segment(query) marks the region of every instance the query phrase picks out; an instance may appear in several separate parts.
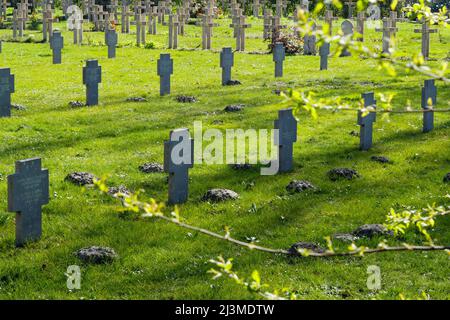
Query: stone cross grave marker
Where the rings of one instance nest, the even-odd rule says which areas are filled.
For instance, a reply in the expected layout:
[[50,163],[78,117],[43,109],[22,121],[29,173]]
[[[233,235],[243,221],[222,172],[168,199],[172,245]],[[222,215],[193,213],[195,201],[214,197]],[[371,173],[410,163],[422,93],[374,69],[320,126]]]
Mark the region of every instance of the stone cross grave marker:
[[[304,42],[304,55],[316,55],[316,35],[312,34],[311,35],[307,34],[306,33],[303,40]],[[316,26],[318,25],[314,22],[313,21],[312,28],[312,32],[314,32],[319,29],[321,29],[321,26]]]
[[[359,110],[358,113],[358,124],[360,127],[360,150],[364,151],[368,150],[372,147],[373,133],[373,123],[376,122],[376,112],[370,112],[363,117],[363,112]],[[374,110],[376,107],[376,101],[374,97],[374,92],[368,92],[361,95],[364,101],[364,107],[370,107]]]
[[129,10],[129,4],[125,1],[122,2],[121,17],[121,32],[126,34],[130,33],[130,17],[132,14]]
[[272,16],[271,21],[271,29],[272,43],[279,38],[282,29],[284,29],[288,27],[285,25],[281,25],[281,22],[280,17],[276,16]]
[[357,23],[356,30],[358,34],[358,36],[357,40],[363,42],[364,40],[364,26],[366,19],[366,15],[365,11],[361,11],[357,13]]
[[61,34],[60,30],[55,29],[50,40],[50,46],[52,50],[53,56],[53,64],[61,64],[61,51],[64,46],[64,39]]
[[212,32],[212,28],[218,26],[218,24],[213,22],[213,18],[212,14],[204,14],[202,18],[202,48],[203,50],[207,50],[211,49]]
[[281,17],[283,16],[284,12],[285,11],[287,7],[286,2],[285,4],[283,0],[276,0],[275,7],[276,12],[276,16]]
[[146,29],[145,27],[146,23],[145,16],[139,13],[138,13],[136,17],[136,20],[131,24],[136,25],[136,40],[137,46],[141,46],[141,42],[144,46],[146,42]]
[[264,25],[263,34],[263,38],[266,39],[270,39],[271,37],[271,31],[272,23],[271,25],[272,19],[272,11],[269,9],[265,8],[263,11],[263,27]]
[[169,15],[169,19],[168,26],[169,24],[168,41],[169,41],[168,48],[171,49],[177,49],[178,45],[178,29],[179,25],[178,16],[176,15],[171,14]]
[[261,0],[253,0],[252,9],[253,16],[256,18],[259,18],[259,14],[261,6],[260,1]]
[[323,45],[321,45],[319,49],[320,61],[320,70],[327,70],[328,66],[328,59],[330,52],[330,43],[328,43],[324,42]]
[[274,44],[273,51],[273,60],[275,63],[275,77],[282,77],[283,75],[283,62],[285,59],[285,47],[284,47],[283,43],[278,42]]
[[169,204],[180,204],[186,202],[188,198],[189,175],[188,170],[193,167],[194,155],[194,141],[190,138],[189,129],[177,129],[170,132],[170,140],[164,142],[164,171],[169,174],[168,181],[169,186],[168,191],[168,200]]
[[73,9],[69,9],[69,14],[72,14],[73,20],[72,30],[73,32],[73,44],[82,44],[83,38],[83,22],[84,22],[82,14],[72,10]]
[[308,12],[309,12],[309,0],[301,0],[300,7],[303,11]]
[[278,133],[278,141],[274,141],[278,148],[279,173],[293,171],[293,145],[297,140],[297,121],[293,115],[291,108],[278,111],[278,119],[274,123],[274,128],[279,130]]
[[422,22],[422,28],[420,29],[414,29],[415,34],[416,33],[421,33],[422,39],[421,49],[422,55],[425,59],[429,59],[430,47],[430,33],[436,33],[438,29],[430,29],[430,22],[425,20],[423,17]]
[[114,23],[117,23],[118,21],[118,9],[119,7],[118,0],[111,0],[110,3],[111,4],[106,5],[107,8],[110,14],[112,15]]
[[8,3],[7,0],[2,0],[0,3],[1,8],[0,9],[1,15],[4,21],[5,20],[7,19],[7,10],[9,5],[10,7],[11,3]]
[[173,59],[170,58],[170,54],[160,54],[160,59],[158,59],[157,64],[157,75],[160,76],[160,95],[162,96],[168,94],[170,94],[171,89],[170,82],[170,77],[173,73]]
[[10,117],[11,113],[11,93],[15,92],[14,76],[10,72],[10,68],[0,68],[0,117]]
[[98,65],[98,60],[87,60],[86,65],[83,69],[83,84],[86,85],[86,105],[91,106],[98,105],[98,86],[101,81],[101,66]]
[[46,42],[51,36],[53,32],[53,22],[57,22],[58,21],[55,17],[54,19],[51,5],[47,5],[47,7],[43,14],[43,30],[42,28],[43,36],[43,41]]
[[[348,20],[344,20],[341,25],[341,29],[345,37],[352,37],[353,35],[353,24]],[[348,48],[344,48],[341,53],[340,56],[341,57],[351,56],[351,53],[346,49]]]
[[158,1],[157,7],[158,11],[158,23],[160,23],[160,24],[164,23],[164,17],[166,10],[166,2],[164,1]]
[[41,206],[49,203],[49,177],[47,169],[41,169],[41,158],[35,158],[33,159],[21,160],[16,162],[16,173],[8,176],[8,211],[12,212],[16,212],[16,246],[20,247],[28,242],[37,240],[41,237],[42,231],[42,215]]
[[220,54],[220,65],[222,69],[222,85],[227,85],[231,79],[231,68],[233,67],[234,63],[234,54],[231,47],[226,47],[224,48],[223,48]]
[[346,2],[345,3],[348,9],[348,19],[354,18],[353,17],[353,11],[355,4],[353,1],[354,0],[349,0]]
[[333,11],[331,10],[326,10],[324,19],[326,24],[328,24],[329,28],[329,35],[332,35],[333,24],[333,20],[334,21],[338,20],[338,17],[333,17]]
[[383,18],[383,28],[379,29],[380,28],[376,28],[377,33],[378,32],[382,32],[382,52],[385,53],[389,53],[391,43],[393,34],[399,30],[396,28],[391,26],[391,20],[387,18]]
[[13,39],[16,39],[17,37],[18,23],[19,25],[18,19],[19,11],[17,9],[13,9],[12,27],[13,33]]
[[[424,80],[424,86],[422,87],[421,106],[424,110],[432,109],[435,107],[437,98],[437,90],[435,84],[435,79],[430,79],[428,80]],[[427,111],[423,113],[423,131],[424,133],[432,131],[434,127],[434,111]]]
[[183,7],[179,7],[177,8],[177,12],[179,23],[178,34],[183,35],[185,34],[185,30],[186,18],[188,17],[188,13],[186,13],[186,9]]
[[[236,27],[236,51],[245,51],[245,30],[246,28],[250,28],[251,26],[250,24],[246,24],[245,19],[246,19],[245,15],[240,14],[240,15],[236,17],[236,22],[230,25],[230,27]],[[243,10],[238,10],[241,11]]]
[[23,15],[25,14],[19,5],[19,8],[13,10],[17,10],[17,15],[16,17],[18,29],[18,35],[19,37],[23,37],[24,25],[26,22],[26,17]]
[[117,57],[116,56],[116,48],[118,41],[118,37],[117,33],[115,29],[106,29],[105,34],[105,41],[108,47],[108,57],[109,59]]
[[148,33],[151,34],[156,35],[157,33],[157,19],[158,15],[157,8],[155,5],[155,7],[151,7],[147,13],[148,17],[147,25],[148,27]]

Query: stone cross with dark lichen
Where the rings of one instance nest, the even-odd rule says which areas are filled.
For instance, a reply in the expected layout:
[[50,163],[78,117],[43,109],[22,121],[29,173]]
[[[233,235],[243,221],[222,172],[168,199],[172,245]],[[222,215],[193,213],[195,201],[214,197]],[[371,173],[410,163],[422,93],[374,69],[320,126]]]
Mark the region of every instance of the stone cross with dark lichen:
[[21,160],[16,162],[16,173],[8,176],[8,211],[16,212],[16,246],[21,246],[30,241],[36,241],[41,237],[42,231],[42,215],[41,206],[49,203],[49,177],[47,169],[41,169],[41,158],[32,158],[34,159]]

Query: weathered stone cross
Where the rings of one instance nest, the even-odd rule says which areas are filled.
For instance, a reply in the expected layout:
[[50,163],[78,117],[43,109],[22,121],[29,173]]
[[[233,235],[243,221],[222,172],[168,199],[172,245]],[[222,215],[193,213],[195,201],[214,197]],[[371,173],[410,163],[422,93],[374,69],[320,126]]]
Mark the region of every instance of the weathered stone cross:
[[376,122],[376,112],[373,112],[376,107],[376,101],[374,97],[374,93],[372,92],[361,94],[364,101],[364,106],[365,108],[369,107],[373,110],[369,110],[368,114],[363,117],[363,112],[359,110],[358,113],[358,124],[360,127],[360,150],[369,150],[372,146],[373,127],[373,123]]
[[226,47],[224,48],[223,48],[220,54],[220,66],[222,69],[222,85],[227,85],[231,80],[231,68],[233,67],[234,63],[234,54],[231,47]]
[[278,111],[278,119],[274,123],[274,128],[278,130],[278,138],[275,142],[275,145],[279,145],[278,146],[279,173],[292,171],[293,167],[293,145],[297,140],[297,121],[293,115],[292,109],[283,109]]
[[168,37],[169,43],[168,48],[171,49],[177,49],[178,45],[178,29],[179,25],[178,16],[176,15],[170,14],[169,17],[169,23],[168,21],[169,28]]
[[333,21],[339,20],[338,19],[337,17],[333,17],[333,11],[331,10],[326,10],[324,20],[325,18],[325,23],[328,24],[329,28],[329,35],[332,35],[333,23]]
[[377,33],[378,32],[382,32],[383,36],[382,43],[382,52],[385,53],[389,53],[390,46],[392,39],[393,34],[399,30],[396,28],[391,26],[391,20],[388,18],[383,18],[383,27],[382,29],[376,28]]
[[42,215],[41,206],[49,203],[49,177],[47,169],[41,169],[41,159],[36,158],[32,159],[22,160],[16,162],[16,173],[8,176],[8,211],[16,212],[16,246],[20,247],[30,241],[36,241],[41,237],[42,231]]
[[118,36],[115,29],[106,29],[105,32],[105,41],[108,47],[108,57],[109,59],[117,57],[116,56],[116,46],[118,42]]
[[170,93],[171,88],[170,83],[170,77],[173,73],[173,59],[170,58],[170,54],[160,54],[160,58],[157,62],[157,75],[160,76],[160,95],[162,96]]
[[236,51],[245,51],[245,29],[251,27],[251,25],[245,23],[245,15],[241,14],[242,10],[240,9],[238,10],[240,14],[236,17],[236,22],[230,25],[230,27],[235,27],[237,32],[236,37]]
[[[437,91],[434,78],[429,80],[425,80],[422,89],[421,103],[421,107],[425,110],[433,109],[436,105],[437,101]],[[434,127],[434,111],[427,111],[423,113],[423,131],[424,133],[432,131]]]
[[61,31],[55,29],[50,40],[50,46],[52,50],[53,56],[53,64],[61,64],[61,51],[64,46],[64,39],[61,34]]
[[168,193],[169,195],[168,200],[169,204],[180,204],[186,202],[188,198],[189,175],[188,170],[193,167],[194,157],[194,142],[189,133],[189,129],[177,129],[170,132],[170,140],[164,142],[164,171],[169,174],[168,181],[169,186]]
[[364,40],[364,26],[366,19],[366,15],[365,11],[361,11],[357,13],[357,23],[356,30],[358,34],[358,36],[357,40],[363,42]]
[[421,33],[422,35],[422,42],[421,51],[424,58],[427,59],[429,58],[430,48],[430,33],[436,33],[438,29],[430,29],[430,22],[424,19],[423,17],[422,22],[422,28],[420,29],[414,29],[415,34],[416,33]]
[[94,105],[98,105],[98,84],[101,83],[101,66],[98,65],[98,60],[87,60],[86,65],[83,69],[83,82],[86,86],[86,105],[90,106]]
[[0,68],[0,117],[10,117],[11,113],[11,93],[15,92],[14,80],[14,76],[10,72],[10,68]]
[[328,57],[330,53],[330,43],[327,43],[325,41],[319,49],[320,61],[320,70],[327,70],[328,66]]
[[284,47],[283,43],[278,42],[274,44],[273,51],[273,60],[275,63],[275,77],[282,77],[283,75],[283,62],[285,59],[285,47]]
[[203,50],[207,50],[211,49],[212,32],[212,28],[218,26],[218,24],[213,22],[213,16],[209,14],[205,14],[202,18],[202,48]]

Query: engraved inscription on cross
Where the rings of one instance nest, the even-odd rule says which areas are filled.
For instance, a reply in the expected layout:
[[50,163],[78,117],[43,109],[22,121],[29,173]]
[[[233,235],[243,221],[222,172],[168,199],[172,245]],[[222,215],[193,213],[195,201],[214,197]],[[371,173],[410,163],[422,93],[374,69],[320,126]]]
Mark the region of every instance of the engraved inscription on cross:
[[41,206],[49,203],[49,178],[47,169],[41,169],[41,158],[35,158],[33,159],[21,160],[16,162],[16,173],[8,176],[8,211],[12,212],[16,212],[16,246],[23,246],[26,242],[38,240],[41,236],[42,232],[42,215]]

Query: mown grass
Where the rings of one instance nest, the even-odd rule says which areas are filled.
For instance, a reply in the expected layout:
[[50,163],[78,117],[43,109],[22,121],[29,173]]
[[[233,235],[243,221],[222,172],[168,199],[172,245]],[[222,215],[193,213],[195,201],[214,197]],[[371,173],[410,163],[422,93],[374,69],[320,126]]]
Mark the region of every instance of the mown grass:
[[[297,291],[303,299],[397,299],[399,292],[414,298],[423,290],[436,300],[449,298],[448,255],[441,252],[380,254],[362,258],[294,259],[250,251],[160,222],[125,219],[118,212],[119,204],[91,189],[82,189],[63,180],[72,171],[88,171],[99,176],[108,175],[110,185],[123,184],[133,190],[145,189],[144,195],[164,201],[168,198],[165,174],[142,174],[137,167],[147,161],[163,162],[163,143],[172,128],[186,127],[193,129],[193,121],[202,120],[204,128],[272,128],[281,99],[271,91],[290,87],[316,92],[319,97],[339,97],[356,102],[362,92],[395,93],[394,106],[402,109],[409,98],[414,109],[420,107],[420,88],[425,77],[412,73],[401,73],[395,79],[379,71],[375,62],[356,58],[330,58],[329,71],[319,71],[319,56],[290,56],[286,58],[284,78],[274,79],[272,56],[248,52],[267,52],[267,44],[260,39],[247,39],[247,53],[235,53],[234,79],[241,80],[242,86],[222,87],[220,83],[219,53],[191,49],[200,46],[201,28],[189,24],[185,38],[180,36],[180,48],[190,50],[166,50],[167,28],[158,26],[160,35],[146,37],[156,45],[154,50],[134,47],[134,35],[118,35],[121,43],[116,59],[108,60],[102,33],[85,33],[85,38],[91,45],[73,46],[71,33],[64,31],[63,65],[51,65],[51,52],[48,44],[4,42],[0,58],[3,67],[9,67],[16,76],[16,90],[12,102],[27,106],[27,111],[13,111],[13,117],[0,119],[0,298],[91,299],[119,298],[128,299],[221,299],[254,297],[230,281],[213,281],[206,272],[211,266],[207,261],[219,255],[235,258],[235,269],[243,276],[258,268],[265,282]],[[374,148],[368,152],[358,151],[358,138],[349,134],[357,129],[355,113],[322,113],[316,122],[304,113],[300,115],[295,153],[295,171],[275,176],[260,176],[259,171],[236,172],[224,165],[197,165],[190,172],[190,200],[180,208],[186,222],[219,232],[227,225],[232,227],[232,235],[241,240],[255,236],[261,245],[284,249],[298,241],[324,242],[323,237],[338,232],[350,231],[364,223],[382,223],[389,208],[423,207],[430,203],[442,203],[450,188],[442,182],[443,175],[450,171],[450,114],[436,113],[436,131],[422,135],[420,115],[398,115],[376,121],[374,132]],[[12,173],[15,160],[40,156],[50,172],[51,201],[43,210],[43,239],[22,249],[14,248],[14,215],[7,212],[6,176]],[[78,249],[90,245],[111,246],[121,256],[114,264],[97,266],[82,265],[82,290],[70,292],[66,287],[65,272],[68,266],[81,263],[72,253]],[[67,102],[74,100],[84,101],[85,88],[82,84],[82,66],[87,58],[98,58],[103,70],[99,107],[70,109]],[[174,61],[171,96],[159,97],[159,80],[156,74],[156,62],[161,52],[170,52]],[[238,201],[213,205],[199,201],[207,189],[215,187],[230,188],[241,194]],[[449,57],[450,31],[441,30],[439,35],[431,35],[431,66]],[[420,49],[420,35],[412,33],[415,25],[403,22],[400,26],[399,51],[402,56]],[[234,46],[228,19],[223,19],[214,31],[213,47],[216,52],[223,46]],[[325,173],[335,166],[356,168],[362,177],[353,181],[330,182]],[[293,179],[306,179],[321,189],[317,192],[288,195],[284,187]],[[382,290],[373,293],[366,286],[368,265],[379,265],[382,273]],[[439,219],[433,233],[437,243],[449,244],[449,219]],[[438,82],[438,108],[447,108],[450,96],[449,87]],[[225,105],[242,103],[247,106],[242,113],[228,114],[222,112]],[[367,29],[366,42],[369,46],[380,45],[381,34]],[[173,99],[178,94],[195,95],[199,101],[192,104],[180,104]],[[250,36],[262,36],[262,22],[251,18]],[[371,155],[384,155],[393,160],[393,164],[383,165],[370,161]],[[149,102],[131,103],[124,100],[133,96],[145,96]],[[420,237],[412,233],[405,239],[412,243],[421,243]],[[10,38],[11,30],[1,30],[2,39]],[[38,40],[41,33],[26,30]],[[377,245],[376,239],[359,244]]]

